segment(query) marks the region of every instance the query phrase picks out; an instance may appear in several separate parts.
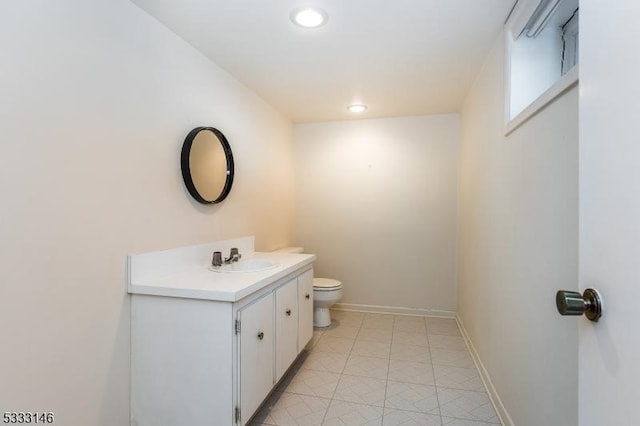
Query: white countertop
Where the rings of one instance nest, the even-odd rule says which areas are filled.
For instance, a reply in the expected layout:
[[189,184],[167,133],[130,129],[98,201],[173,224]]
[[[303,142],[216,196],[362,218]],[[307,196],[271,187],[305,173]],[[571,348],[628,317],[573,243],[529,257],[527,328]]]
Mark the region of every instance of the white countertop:
[[312,264],[316,258],[314,254],[299,254],[276,252],[253,252],[248,258],[266,259],[278,263],[276,267],[267,270],[255,272],[217,272],[209,270],[209,263],[200,261],[190,265],[185,265],[179,270],[160,276],[151,276],[131,278],[128,287],[128,293],[136,294],[177,297],[232,302],[238,301],[247,296],[300,269]]

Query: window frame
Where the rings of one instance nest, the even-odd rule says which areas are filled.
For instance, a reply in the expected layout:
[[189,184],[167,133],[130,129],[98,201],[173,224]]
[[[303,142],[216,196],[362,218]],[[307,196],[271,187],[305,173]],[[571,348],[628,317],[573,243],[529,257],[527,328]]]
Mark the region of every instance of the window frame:
[[512,70],[511,61],[515,44],[538,7],[540,0],[519,0],[515,6],[505,25],[504,35],[505,39],[505,87],[504,134],[508,135],[540,111],[547,105],[579,83],[579,67],[578,63],[561,76],[547,89],[540,94],[515,116],[511,117],[512,99]]

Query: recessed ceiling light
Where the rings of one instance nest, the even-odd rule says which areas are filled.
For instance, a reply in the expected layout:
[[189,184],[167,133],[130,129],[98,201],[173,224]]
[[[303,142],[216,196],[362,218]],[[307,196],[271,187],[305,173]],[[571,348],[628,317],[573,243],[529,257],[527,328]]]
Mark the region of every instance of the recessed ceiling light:
[[316,28],[321,26],[327,22],[328,18],[327,14],[322,10],[317,8],[309,7],[305,7],[296,9],[291,13],[290,18],[295,24],[305,28]]
[[359,113],[364,112],[367,108],[367,106],[362,104],[352,104],[347,107],[347,109],[351,112],[355,113]]

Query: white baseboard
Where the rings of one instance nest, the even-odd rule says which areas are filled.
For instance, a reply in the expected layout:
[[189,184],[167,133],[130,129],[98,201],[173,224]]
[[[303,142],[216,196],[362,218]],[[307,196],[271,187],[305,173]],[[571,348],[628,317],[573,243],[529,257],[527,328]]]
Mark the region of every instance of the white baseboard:
[[427,316],[449,318],[455,319],[457,314],[453,311],[438,310],[418,308],[412,308],[388,306],[339,303],[337,303],[331,307],[337,310],[376,313],[403,315],[408,315]]
[[498,416],[503,426],[514,426],[514,422],[508,413],[495,387],[492,382],[488,372],[484,366],[468,334],[460,317],[456,313],[455,317],[461,331],[464,339],[471,353],[472,357],[487,391]]

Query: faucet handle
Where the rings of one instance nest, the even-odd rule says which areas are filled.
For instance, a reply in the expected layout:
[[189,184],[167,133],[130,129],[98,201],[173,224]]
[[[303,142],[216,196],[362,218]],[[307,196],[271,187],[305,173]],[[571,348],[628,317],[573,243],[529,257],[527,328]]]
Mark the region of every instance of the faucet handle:
[[237,260],[241,259],[242,255],[239,252],[238,248],[231,248],[230,257],[233,259]]
[[238,248],[231,248],[229,258],[227,259],[225,259],[225,263],[237,262],[241,257],[241,255],[239,252]]
[[222,253],[219,251],[214,251],[213,253],[212,266],[214,267],[218,267],[222,266],[223,262],[222,257]]

